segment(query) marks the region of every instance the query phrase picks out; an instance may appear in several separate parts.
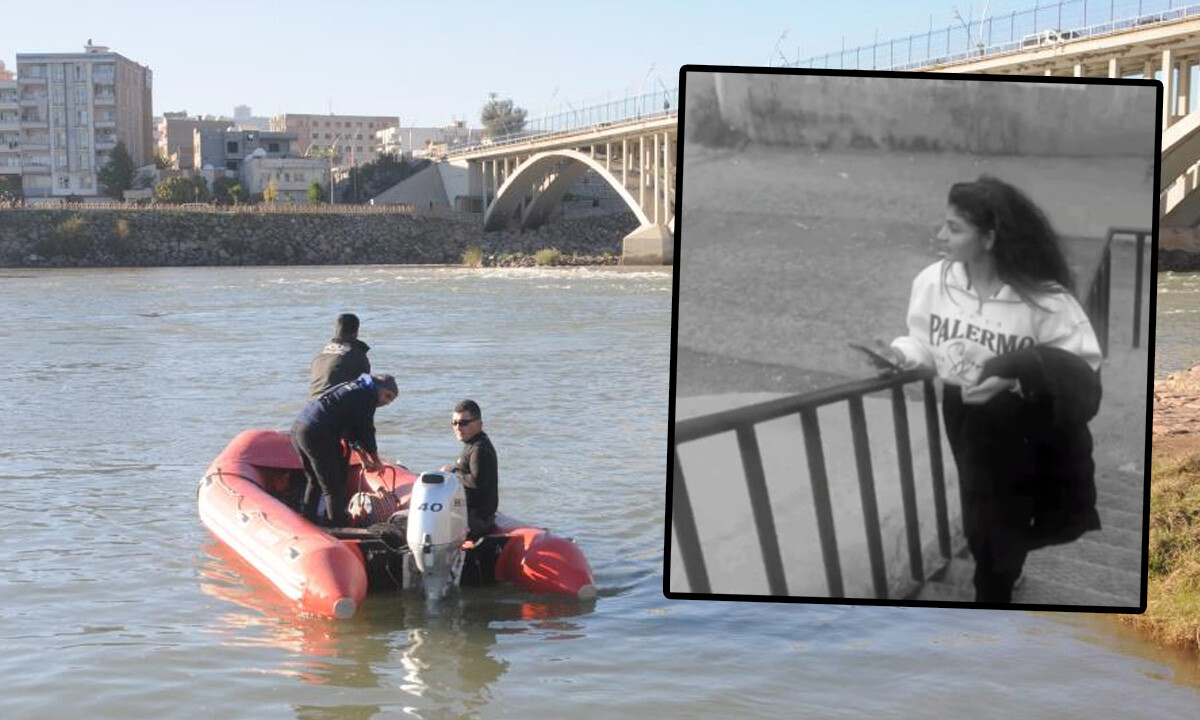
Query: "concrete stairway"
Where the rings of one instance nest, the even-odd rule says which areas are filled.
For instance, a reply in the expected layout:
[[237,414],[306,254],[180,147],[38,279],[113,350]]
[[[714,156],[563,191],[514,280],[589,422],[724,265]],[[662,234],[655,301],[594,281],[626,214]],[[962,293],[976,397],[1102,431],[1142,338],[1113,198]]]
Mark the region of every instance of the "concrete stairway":
[[[1098,505],[1103,529],[1084,536],[1074,543],[1042,549],[1030,554],[1026,562],[1023,580],[1014,592],[1014,603],[1091,606],[1133,607],[1139,603],[1141,583],[1142,489],[1125,474],[1102,471],[1097,475]],[[922,588],[914,599],[922,601],[955,602],[974,602],[973,582],[974,562],[965,551],[953,559],[946,569]]]

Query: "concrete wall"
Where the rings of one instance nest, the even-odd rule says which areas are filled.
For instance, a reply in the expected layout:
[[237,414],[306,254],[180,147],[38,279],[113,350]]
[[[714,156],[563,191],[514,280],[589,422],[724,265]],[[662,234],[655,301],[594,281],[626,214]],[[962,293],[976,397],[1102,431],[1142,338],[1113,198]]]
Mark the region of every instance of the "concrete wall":
[[693,116],[711,123],[711,103],[716,102],[720,122],[730,131],[761,143],[826,148],[880,148],[905,151],[948,151],[980,154],[1085,156],[1114,155],[1152,156],[1157,128],[1155,123],[1156,97],[1153,88],[1025,82],[900,78],[878,78],[720,73],[710,80],[689,72],[687,84],[688,96],[696,87],[697,98],[687,97],[685,126]]

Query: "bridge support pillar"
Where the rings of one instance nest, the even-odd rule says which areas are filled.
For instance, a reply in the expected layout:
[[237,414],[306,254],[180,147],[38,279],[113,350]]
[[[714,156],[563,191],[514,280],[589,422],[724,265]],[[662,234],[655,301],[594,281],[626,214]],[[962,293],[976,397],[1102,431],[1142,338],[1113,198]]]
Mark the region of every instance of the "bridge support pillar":
[[623,239],[622,265],[664,265],[673,263],[674,238],[673,233],[666,225],[656,224],[642,225]]

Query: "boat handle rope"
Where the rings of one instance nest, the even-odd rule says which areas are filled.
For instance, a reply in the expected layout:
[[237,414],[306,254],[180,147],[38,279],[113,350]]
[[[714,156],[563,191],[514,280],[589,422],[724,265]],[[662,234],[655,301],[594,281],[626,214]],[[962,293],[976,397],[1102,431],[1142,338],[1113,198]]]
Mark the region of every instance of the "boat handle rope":
[[202,481],[215,479],[229,494],[236,496],[237,500],[235,509],[251,518],[256,513],[267,527],[282,537],[289,537],[294,541],[299,541],[300,537],[294,533],[289,532],[274,525],[268,515],[261,510],[253,510],[248,513],[240,507],[246,496],[228,485],[223,479],[226,474],[252,483],[258,487],[258,483],[252,478],[238,473],[225,473],[219,469],[215,473],[205,476]]

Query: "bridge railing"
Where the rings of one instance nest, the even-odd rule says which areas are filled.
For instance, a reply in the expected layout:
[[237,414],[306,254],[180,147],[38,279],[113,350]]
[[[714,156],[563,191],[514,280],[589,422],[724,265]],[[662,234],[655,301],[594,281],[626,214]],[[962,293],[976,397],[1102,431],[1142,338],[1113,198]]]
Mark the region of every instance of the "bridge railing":
[[498,136],[479,143],[453,148],[447,155],[468,153],[483,148],[492,148],[538,140],[543,140],[583,130],[634,120],[648,120],[677,115],[679,103],[677,87],[576,109],[528,120],[521,131]]
[[[890,391],[910,573],[917,589],[949,562],[952,553],[938,410],[932,370],[920,369],[881,378],[861,380],[676,422],[673,434],[670,517],[690,592],[710,595],[712,589],[678,446],[731,432],[735,433],[770,593],[776,596],[789,595],[756,429],[760,423],[799,414],[829,597],[844,597],[844,587],[817,408],[842,403],[848,406],[873,589],[877,598],[886,599],[889,593],[863,398],[871,393]],[[926,574],[919,528],[912,451],[904,386],[917,383],[922,385],[938,546],[942,564]],[[1137,245],[1133,347],[1139,347],[1145,244],[1151,233],[1146,229],[1110,228],[1094,266],[1084,270],[1090,278],[1083,305],[1107,357],[1112,276],[1111,248],[1115,236],[1135,236]]]
[[854,47],[810,57],[786,66],[801,68],[907,70],[982,58],[1010,52],[1034,50],[1082,38],[1106,35],[1125,30],[1200,14],[1200,4],[1190,4],[1182,0],[1062,0],[1057,3],[1039,4],[1029,9],[948,26],[919,33],[872,44]]

